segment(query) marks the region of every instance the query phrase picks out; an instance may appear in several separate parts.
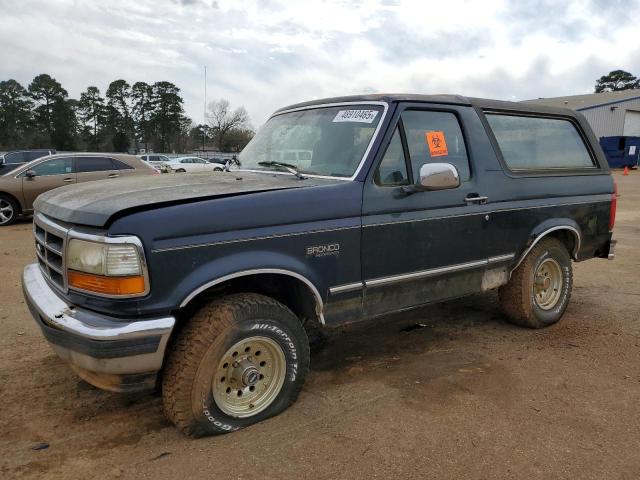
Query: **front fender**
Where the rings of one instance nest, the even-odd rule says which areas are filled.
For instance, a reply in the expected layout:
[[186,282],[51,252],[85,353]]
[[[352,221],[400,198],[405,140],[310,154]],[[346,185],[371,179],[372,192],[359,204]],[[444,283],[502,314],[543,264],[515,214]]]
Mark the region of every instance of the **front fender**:
[[310,268],[308,264],[303,262],[299,259],[277,252],[266,250],[254,250],[249,252],[241,252],[216,258],[200,265],[176,285],[176,290],[181,292],[180,308],[185,306],[197,295],[210,287],[231,279],[249,275],[269,273],[288,275],[298,279],[307,285],[314,295],[321,313],[325,297],[319,292],[326,292],[326,285],[322,284],[318,274]]

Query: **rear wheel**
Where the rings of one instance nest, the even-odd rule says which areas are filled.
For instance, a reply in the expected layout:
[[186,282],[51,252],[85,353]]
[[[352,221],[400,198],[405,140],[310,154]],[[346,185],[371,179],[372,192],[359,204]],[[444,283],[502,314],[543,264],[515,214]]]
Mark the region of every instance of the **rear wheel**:
[[509,283],[499,289],[500,306],[512,323],[531,328],[543,328],[559,321],[567,307],[570,300],[573,281],[571,259],[565,245],[557,239],[551,238],[546,238],[536,245],[513,273]]
[[13,199],[9,197],[4,195],[0,195],[0,226],[5,226],[14,223],[18,215],[19,211],[19,207]]
[[185,169],[179,168],[181,169],[177,169],[176,172],[179,173],[185,173],[186,171]]
[[163,378],[163,399],[165,415],[186,434],[197,437],[234,431],[279,414],[295,401],[303,385],[309,366],[309,347],[306,333],[299,320],[287,307],[268,297],[256,294],[235,294],[211,302],[195,314],[176,339],[169,355]]

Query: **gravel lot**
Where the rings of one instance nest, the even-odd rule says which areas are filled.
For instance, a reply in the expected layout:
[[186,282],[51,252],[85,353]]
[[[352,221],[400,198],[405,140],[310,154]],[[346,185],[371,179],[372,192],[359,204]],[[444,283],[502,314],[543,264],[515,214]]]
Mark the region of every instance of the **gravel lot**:
[[[30,220],[0,230],[2,277],[0,284],[0,478],[315,478],[496,478],[637,479],[640,471],[640,171],[626,177],[616,173],[621,195],[618,205],[616,261],[595,260],[575,265],[575,285],[571,304],[561,323],[542,331],[530,331],[507,324],[501,318],[495,295],[476,296],[406,313],[332,333],[327,344],[312,356],[312,370],[298,403],[278,417],[231,435],[195,440],[186,439],[163,419],[160,398],[151,394],[129,396],[99,391],[80,381],[51,351],[23,303],[19,278],[24,265],[34,259]],[[49,448],[33,450],[43,441]],[[425,327],[405,329],[420,323]]]

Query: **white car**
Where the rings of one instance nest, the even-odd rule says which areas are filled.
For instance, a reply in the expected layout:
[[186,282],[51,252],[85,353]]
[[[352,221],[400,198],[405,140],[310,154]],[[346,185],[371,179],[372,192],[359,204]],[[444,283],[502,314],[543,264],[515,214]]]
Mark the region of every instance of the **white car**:
[[138,155],[138,159],[139,158],[147,163],[154,168],[159,171],[163,170],[162,168],[164,164],[170,161],[170,158],[164,155],[150,154],[145,154],[143,155]]
[[171,159],[164,164],[170,172],[182,173],[185,172],[200,172],[223,171],[226,165],[218,163],[211,163],[199,157],[180,157]]

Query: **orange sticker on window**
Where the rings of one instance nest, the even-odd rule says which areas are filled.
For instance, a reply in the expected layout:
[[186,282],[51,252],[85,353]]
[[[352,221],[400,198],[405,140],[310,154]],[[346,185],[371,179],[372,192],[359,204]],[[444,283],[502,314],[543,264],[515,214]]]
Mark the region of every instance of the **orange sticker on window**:
[[426,132],[426,142],[428,146],[431,157],[448,156],[448,150],[445,138],[444,131],[432,131],[430,132]]

